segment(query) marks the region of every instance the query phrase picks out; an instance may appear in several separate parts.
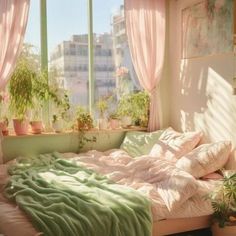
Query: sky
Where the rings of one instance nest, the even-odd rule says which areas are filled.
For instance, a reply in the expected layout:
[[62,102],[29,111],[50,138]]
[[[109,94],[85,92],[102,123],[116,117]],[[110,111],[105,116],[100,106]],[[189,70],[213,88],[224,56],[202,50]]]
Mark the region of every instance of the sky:
[[[64,40],[69,40],[72,34],[82,34],[88,32],[87,27],[87,0],[47,0],[48,43],[49,53],[51,52],[56,45],[60,43]],[[93,25],[95,33],[102,33],[111,31],[111,14],[118,9],[121,4],[123,4],[124,0],[93,0],[93,17],[94,25]],[[27,28],[26,30],[25,41],[34,45],[38,48],[40,48],[40,17],[39,0],[31,0],[31,3]]]

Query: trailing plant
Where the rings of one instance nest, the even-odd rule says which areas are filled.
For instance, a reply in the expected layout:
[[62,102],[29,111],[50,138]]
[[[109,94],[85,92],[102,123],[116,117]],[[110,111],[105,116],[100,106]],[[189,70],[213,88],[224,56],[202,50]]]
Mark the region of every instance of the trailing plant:
[[84,130],[80,130],[80,132],[78,134],[79,143],[78,146],[78,151],[79,153],[86,144],[87,143],[93,143],[97,141],[96,137],[94,136],[93,136],[90,138],[86,137],[85,132]]
[[58,117],[55,113],[52,117],[53,117],[52,121],[54,124],[57,120],[58,122]]
[[236,225],[236,173],[232,174],[229,174],[224,176],[220,185],[211,193],[209,197],[211,201],[212,207],[214,211],[213,217],[215,222],[219,223],[219,227],[223,227],[227,225]]
[[79,142],[78,147],[78,152],[83,148],[86,143],[91,142],[96,142],[96,137],[94,136],[90,138],[86,137],[85,132],[85,130],[89,130],[89,129],[93,128],[93,120],[91,115],[86,110],[86,109],[80,106],[78,106],[77,109],[76,117],[78,126],[78,138]]
[[38,102],[42,108],[44,106],[45,102],[50,100],[51,101],[56,105],[56,107],[60,109],[60,114],[63,119],[66,113],[70,108],[69,99],[69,98],[67,94],[63,89],[63,91],[59,91],[59,89],[54,87],[49,86],[48,81],[48,77],[46,72],[44,72],[40,74],[40,78],[36,80],[33,81],[33,92],[35,99],[35,106]]

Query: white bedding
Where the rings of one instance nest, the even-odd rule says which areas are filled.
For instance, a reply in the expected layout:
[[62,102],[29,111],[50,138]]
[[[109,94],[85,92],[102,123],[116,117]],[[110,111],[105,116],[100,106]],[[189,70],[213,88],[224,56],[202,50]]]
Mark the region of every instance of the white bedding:
[[[106,176],[119,184],[123,184],[131,187],[141,192],[151,199],[152,204],[153,220],[169,218],[174,218],[193,217],[197,216],[208,215],[212,213],[211,205],[209,201],[204,199],[205,195],[211,192],[217,182],[216,181],[210,182],[197,180],[187,173],[175,167],[174,163],[148,156],[144,156],[137,158],[130,157],[125,151],[117,150],[111,150],[106,152],[90,151],[86,153],[79,154],[69,153],[64,154],[64,157],[72,160],[79,164],[92,169]],[[31,225],[28,218],[14,204],[10,204],[0,193],[0,233],[4,233],[11,236],[18,235],[36,235],[37,231]],[[7,176],[6,171],[7,165],[0,165],[0,191],[3,192],[3,185],[6,181]],[[46,174],[43,176],[47,179],[54,177]]]

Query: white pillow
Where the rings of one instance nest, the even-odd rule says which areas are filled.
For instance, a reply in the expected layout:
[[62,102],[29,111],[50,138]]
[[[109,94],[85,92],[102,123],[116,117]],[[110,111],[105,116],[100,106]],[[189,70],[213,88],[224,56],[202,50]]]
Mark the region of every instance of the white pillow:
[[149,154],[149,155],[153,157],[157,157],[162,159],[166,159],[170,161],[175,162],[182,156],[186,154],[192,150],[199,142],[202,136],[202,132],[198,131],[194,132],[190,132],[182,133],[177,132],[170,127],[163,132],[160,137],[156,144],[153,147]]
[[229,141],[221,141],[219,142],[212,143],[208,144],[205,144],[201,145],[195,149],[178,160],[176,164],[177,167],[189,173],[195,177],[198,178],[202,177],[219,169],[223,167],[226,163],[229,157],[229,156],[231,149],[231,142]]

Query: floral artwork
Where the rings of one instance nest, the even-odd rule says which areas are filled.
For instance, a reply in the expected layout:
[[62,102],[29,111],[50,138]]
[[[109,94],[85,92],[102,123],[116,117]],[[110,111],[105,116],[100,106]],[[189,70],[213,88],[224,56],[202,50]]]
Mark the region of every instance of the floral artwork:
[[185,58],[203,57],[204,56],[225,53],[233,52],[233,0],[205,0],[189,7],[184,9],[182,12],[182,57]]

